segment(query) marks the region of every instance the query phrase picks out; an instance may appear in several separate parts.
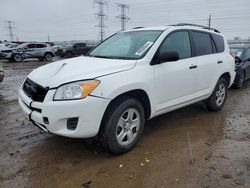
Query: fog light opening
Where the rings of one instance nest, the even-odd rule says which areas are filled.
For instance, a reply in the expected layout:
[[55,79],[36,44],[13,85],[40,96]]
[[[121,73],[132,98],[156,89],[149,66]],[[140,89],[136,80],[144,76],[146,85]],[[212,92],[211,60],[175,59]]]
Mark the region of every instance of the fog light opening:
[[48,117],[43,117],[43,121],[45,124],[49,124],[49,120]]
[[78,122],[78,119],[80,118],[76,117],[74,118],[69,118],[67,121],[67,129],[70,130],[75,130],[77,126]]

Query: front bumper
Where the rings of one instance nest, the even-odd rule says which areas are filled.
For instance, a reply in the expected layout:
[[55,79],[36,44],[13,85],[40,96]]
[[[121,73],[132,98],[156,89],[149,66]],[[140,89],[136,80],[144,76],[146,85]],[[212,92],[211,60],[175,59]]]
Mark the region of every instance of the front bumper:
[[[36,125],[42,129],[51,133],[63,136],[77,138],[88,138],[96,136],[99,130],[102,118],[108,104],[110,100],[101,98],[89,96],[84,99],[80,100],[62,101],[52,101],[54,94],[55,90],[49,90],[43,102],[38,102],[32,101],[20,88],[18,100],[20,105],[22,109],[29,117],[32,122]],[[78,118],[77,126],[75,130],[71,130],[67,128],[67,121],[71,118]],[[48,119],[48,122],[44,121],[44,117]]]
[[12,53],[10,52],[6,53],[0,52],[0,59],[10,59],[12,55]]

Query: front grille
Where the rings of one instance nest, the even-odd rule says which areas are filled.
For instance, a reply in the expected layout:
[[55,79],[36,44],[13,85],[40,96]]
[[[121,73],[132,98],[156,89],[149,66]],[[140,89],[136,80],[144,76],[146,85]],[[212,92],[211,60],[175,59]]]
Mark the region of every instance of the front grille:
[[46,95],[48,91],[48,89],[41,86],[31,80],[27,78],[23,85],[23,90],[25,94],[33,100],[39,102],[43,102]]

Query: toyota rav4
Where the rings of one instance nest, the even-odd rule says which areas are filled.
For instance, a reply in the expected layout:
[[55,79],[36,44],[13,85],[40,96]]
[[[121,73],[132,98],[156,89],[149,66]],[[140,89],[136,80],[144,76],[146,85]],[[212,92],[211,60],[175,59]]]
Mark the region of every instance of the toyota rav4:
[[86,56],[60,61],[40,67],[29,74],[20,88],[19,93],[19,103],[23,110],[34,124],[45,131],[62,136],[78,138],[98,137],[103,146],[110,152],[117,154],[126,152],[135,146],[143,132],[145,121],[161,114],[201,101],[205,102],[209,110],[218,111],[224,106],[228,89],[234,81],[235,73],[234,58],[230,55],[228,44],[218,30],[202,26],[190,24],[178,24],[164,27],[144,28],[136,28],[128,31],[116,33],[97,46]]

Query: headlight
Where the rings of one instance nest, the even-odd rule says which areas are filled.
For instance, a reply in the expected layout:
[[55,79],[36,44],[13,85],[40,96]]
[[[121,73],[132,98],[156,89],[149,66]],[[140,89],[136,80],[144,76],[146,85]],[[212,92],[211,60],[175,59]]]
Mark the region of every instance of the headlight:
[[86,97],[87,96],[99,85],[100,81],[98,80],[90,80],[86,81],[82,81],[66,84],[59,87],[56,92],[54,96],[54,100],[66,100],[81,99]]

